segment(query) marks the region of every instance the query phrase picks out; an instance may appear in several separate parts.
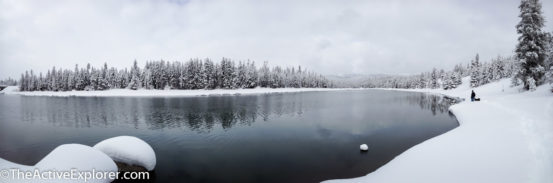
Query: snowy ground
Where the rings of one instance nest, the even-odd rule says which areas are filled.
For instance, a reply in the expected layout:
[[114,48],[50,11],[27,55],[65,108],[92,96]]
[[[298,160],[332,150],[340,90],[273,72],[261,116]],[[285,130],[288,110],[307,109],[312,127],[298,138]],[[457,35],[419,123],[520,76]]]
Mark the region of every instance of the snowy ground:
[[439,93],[466,99],[465,102],[452,106],[449,110],[454,113],[460,123],[459,127],[451,131],[422,143],[408,150],[374,172],[362,177],[352,179],[332,180],[325,182],[420,182],[427,183],[458,182],[485,183],[494,182],[511,183],[530,182],[549,183],[553,182],[553,95],[550,91],[551,85],[540,86],[536,92],[520,92],[520,88],[509,88],[510,80],[506,79],[497,82],[488,84],[474,89],[481,102],[470,102],[470,89],[468,85],[468,78],[463,78],[463,85],[456,89],[451,91],[423,89],[410,91]]
[[272,93],[282,93],[299,92],[322,91],[351,90],[353,89],[320,88],[265,88],[243,89],[226,89],[204,90],[144,90],[114,89],[102,91],[66,91],[62,92],[46,91],[19,92],[17,86],[9,86],[9,87],[0,92],[0,94],[15,94],[29,96],[57,96],[61,97],[72,96],[106,97],[124,97],[128,96],[133,97],[154,97],[158,96],[165,97],[176,97],[199,96],[235,95],[263,94]]
[[[17,164],[0,158],[0,183],[79,183],[83,182],[96,183],[110,183],[115,178],[104,177],[90,178],[86,179],[78,176],[79,172],[112,172],[116,173],[118,170],[114,161],[108,156],[102,152],[86,145],[76,144],[65,144],[59,146],[53,150],[45,157],[34,166],[29,166]],[[65,172],[73,174],[74,180],[70,177],[65,177],[61,176],[62,172]],[[30,174],[34,176],[27,176],[24,174]],[[59,176],[52,175],[57,173]],[[73,169],[74,173],[71,173]]]

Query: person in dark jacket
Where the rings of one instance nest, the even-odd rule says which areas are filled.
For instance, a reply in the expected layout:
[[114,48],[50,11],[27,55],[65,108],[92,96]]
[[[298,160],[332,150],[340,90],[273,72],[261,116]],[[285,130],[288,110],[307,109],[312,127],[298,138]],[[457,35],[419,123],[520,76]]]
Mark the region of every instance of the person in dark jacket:
[[474,91],[475,90],[472,90],[471,97],[471,102],[474,102],[475,101],[475,97],[476,95]]

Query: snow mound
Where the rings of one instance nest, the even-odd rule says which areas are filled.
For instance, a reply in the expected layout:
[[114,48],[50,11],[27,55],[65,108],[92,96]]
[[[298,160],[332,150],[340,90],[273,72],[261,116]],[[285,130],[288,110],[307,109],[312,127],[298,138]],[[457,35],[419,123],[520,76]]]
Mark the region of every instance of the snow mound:
[[[28,166],[15,163],[5,160],[4,159],[0,158],[0,170],[11,169],[29,170],[32,170],[33,168],[33,166]],[[1,179],[0,177],[0,182],[2,182]]]
[[156,162],[156,158],[155,153],[151,146],[142,140],[136,137],[128,136],[118,136],[100,142],[94,146],[94,148],[104,153],[113,159],[114,161],[124,163],[131,165],[141,166],[145,168],[149,171],[151,171],[155,168]]
[[94,170],[99,171],[117,171],[117,167],[113,160],[105,154],[98,150],[85,145],[77,144],[65,144],[57,147],[45,157],[35,165],[35,167],[44,170],[66,170],[77,169],[81,171],[90,171]]
[[19,87],[17,86],[8,86],[2,90],[0,90],[0,94],[6,93],[7,94],[11,94],[15,92],[18,92],[19,91]]
[[[26,166],[4,160],[0,158],[0,169],[4,170],[13,168],[18,169],[21,171],[31,171],[38,170],[41,172],[53,171],[58,172],[69,172],[76,169],[79,172],[117,172],[118,170],[116,165],[112,159],[105,154],[89,146],[78,144],[65,144],[57,147],[39,162],[34,166]],[[108,183],[114,181],[108,177],[102,179],[86,179],[88,180],[80,179],[77,180],[73,179],[63,179],[63,177],[49,177],[53,179],[17,179],[19,178],[9,177],[4,177],[0,181],[28,183],[41,183],[50,182],[54,183],[77,182]]]

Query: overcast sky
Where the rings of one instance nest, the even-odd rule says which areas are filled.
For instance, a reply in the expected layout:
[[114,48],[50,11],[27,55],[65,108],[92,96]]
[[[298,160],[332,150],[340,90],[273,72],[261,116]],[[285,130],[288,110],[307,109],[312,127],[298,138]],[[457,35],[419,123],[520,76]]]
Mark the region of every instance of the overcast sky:
[[[49,1],[11,0],[0,0],[0,78],[17,77],[27,69],[44,72],[53,66],[73,69],[75,64],[83,66],[88,62],[97,67],[106,62],[110,65],[121,68],[130,66],[135,59],[142,65],[145,61],[162,59],[170,61],[209,57],[216,60],[227,57],[237,60],[253,59],[259,64],[267,60],[272,65],[292,66],[299,65],[323,74],[369,74],[384,73],[397,74],[416,73],[429,70],[433,67],[449,69],[456,63],[467,62],[478,52],[484,61],[499,55],[511,55],[515,47],[517,35],[514,27],[519,20],[518,0],[366,0],[362,1],[344,0],[327,1],[323,0],[169,0],[164,1],[142,0],[53,0]],[[546,31],[552,31],[553,0],[542,0],[546,19]]]

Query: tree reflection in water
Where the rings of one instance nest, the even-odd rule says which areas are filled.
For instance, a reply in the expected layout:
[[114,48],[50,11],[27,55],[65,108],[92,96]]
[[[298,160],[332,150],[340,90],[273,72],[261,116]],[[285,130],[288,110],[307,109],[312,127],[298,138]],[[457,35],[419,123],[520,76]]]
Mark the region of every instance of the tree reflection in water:
[[[22,103],[21,113],[22,120],[31,123],[42,123],[47,122],[55,126],[82,128],[98,127],[102,128],[117,127],[157,130],[179,128],[185,128],[200,133],[208,133],[214,128],[230,129],[236,125],[249,126],[259,120],[268,121],[272,118],[278,118],[284,116],[294,116],[301,117],[303,113],[313,107],[319,107],[317,102],[304,102],[304,94],[299,93],[291,94],[276,94],[233,96],[215,96],[203,97],[169,98],[103,97],[21,97]],[[422,109],[431,111],[434,116],[437,112],[446,113],[451,105],[457,103],[458,99],[437,95],[418,93],[419,94],[402,95],[393,99],[397,102],[418,106]],[[56,107],[47,107],[53,105]]]

